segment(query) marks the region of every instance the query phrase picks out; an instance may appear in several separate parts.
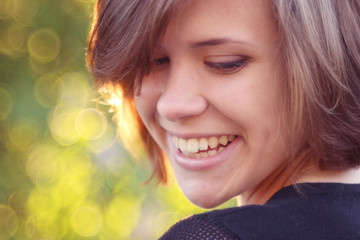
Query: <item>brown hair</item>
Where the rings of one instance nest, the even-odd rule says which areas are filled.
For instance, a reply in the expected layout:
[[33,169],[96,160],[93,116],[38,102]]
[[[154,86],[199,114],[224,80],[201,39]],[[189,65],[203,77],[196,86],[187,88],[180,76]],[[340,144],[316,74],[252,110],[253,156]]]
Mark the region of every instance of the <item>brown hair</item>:
[[[285,94],[289,117],[291,144],[289,159],[293,159],[302,152],[310,152],[309,158],[317,160],[320,167],[346,169],[360,165],[360,0],[273,0],[274,16],[279,24],[280,40],[287,71],[285,82],[287,90]],[[101,86],[107,86],[110,91],[122,99],[123,106],[118,106],[117,117],[121,133],[131,122],[134,132],[120,135],[127,146],[142,143],[154,167],[154,176],[158,176],[162,181],[166,181],[166,171],[163,153],[152,138],[140,119],[134,107],[133,97],[141,86],[141,78],[148,73],[153,49],[158,37],[164,32],[168,21],[174,10],[179,11],[187,1],[177,0],[98,0],[95,10],[94,24],[90,36],[87,60],[91,71]],[[137,140],[136,136],[140,136],[141,141]],[[128,123],[125,127],[124,122]]]

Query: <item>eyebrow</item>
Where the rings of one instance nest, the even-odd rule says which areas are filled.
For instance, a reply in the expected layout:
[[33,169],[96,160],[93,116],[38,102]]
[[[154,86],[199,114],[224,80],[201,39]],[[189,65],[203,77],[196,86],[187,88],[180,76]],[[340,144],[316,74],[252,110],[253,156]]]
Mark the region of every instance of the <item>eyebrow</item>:
[[190,42],[189,44],[190,48],[199,48],[208,46],[223,45],[221,44],[235,43],[239,44],[252,45],[252,44],[237,40],[228,38],[214,38],[216,39],[212,39],[196,42]]

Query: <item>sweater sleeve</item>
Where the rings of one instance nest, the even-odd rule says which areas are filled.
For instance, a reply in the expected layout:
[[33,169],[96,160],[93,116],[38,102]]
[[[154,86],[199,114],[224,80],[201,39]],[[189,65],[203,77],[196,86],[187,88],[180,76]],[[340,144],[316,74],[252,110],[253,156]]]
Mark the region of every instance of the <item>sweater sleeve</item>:
[[172,226],[160,239],[161,240],[205,240],[203,239],[212,240],[240,240],[239,238],[234,236],[233,234],[206,215],[202,214],[199,215],[195,215],[181,221]]

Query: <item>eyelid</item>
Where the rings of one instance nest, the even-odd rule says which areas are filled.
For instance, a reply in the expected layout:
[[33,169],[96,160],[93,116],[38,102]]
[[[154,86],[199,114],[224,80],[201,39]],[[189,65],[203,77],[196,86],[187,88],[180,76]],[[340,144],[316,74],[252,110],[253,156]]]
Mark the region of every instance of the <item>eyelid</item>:
[[221,55],[217,56],[211,56],[206,58],[204,62],[204,67],[215,73],[224,75],[231,74],[235,73],[242,69],[248,63],[249,57],[244,56],[240,55],[236,55],[224,56]]
[[217,55],[215,56],[210,56],[206,58],[205,57],[205,62],[215,62],[219,63],[234,62],[247,58],[247,57],[240,55]]
[[150,71],[160,71],[167,68],[167,67],[170,62],[170,58],[165,55],[156,55],[158,56],[154,56],[151,61],[151,67]]
[[154,65],[159,65],[164,64],[170,62],[170,59],[168,57],[164,56],[165,57],[159,57],[154,59],[153,62]]

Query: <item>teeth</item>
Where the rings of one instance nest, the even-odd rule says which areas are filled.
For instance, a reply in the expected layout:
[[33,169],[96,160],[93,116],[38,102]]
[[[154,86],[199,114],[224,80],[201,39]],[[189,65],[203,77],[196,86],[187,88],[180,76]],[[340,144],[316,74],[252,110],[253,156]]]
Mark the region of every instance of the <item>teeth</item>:
[[225,146],[228,142],[228,137],[226,136],[221,136],[219,140],[219,142],[220,144]]
[[191,139],[189,139],[187,143],[187,151],[191,153],[195,153],[198,152],[199,149],[199,145],[197,139],[193,138]]
[[218,152],[222,152],[225,148],[226,147],[220,147],[218,151]]
[[187,149],[187,140],[180,138],[179,141],[179,147],[178,147],[182,152],[183,153],[188,152]]
[[223,151],[226,147],[228,143],[233,141],[237,137],[234,135],[225,135],[218,137],[202,138],[198,139],[194,138],[189,139],[179,138],[173,135],[173,141],[175,146],[181,151],[183,155],[193,158],[204,158],[213,156]]
[[216,155],[217,151],[215,150],[210,150],[208,153],[208,154],[210,157]]
[[199,144],[199,149],[202,150],[207,150],[209,146],[208,147],[208,142],[205,138],[201,138]]
[[209,139],[208,146],[209,144],[210,148],[214,148],[217,147],[218,143],[219,144],[218,138],[216,137],[212,137]]

